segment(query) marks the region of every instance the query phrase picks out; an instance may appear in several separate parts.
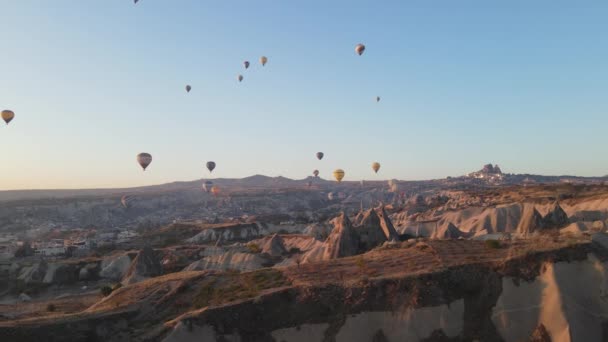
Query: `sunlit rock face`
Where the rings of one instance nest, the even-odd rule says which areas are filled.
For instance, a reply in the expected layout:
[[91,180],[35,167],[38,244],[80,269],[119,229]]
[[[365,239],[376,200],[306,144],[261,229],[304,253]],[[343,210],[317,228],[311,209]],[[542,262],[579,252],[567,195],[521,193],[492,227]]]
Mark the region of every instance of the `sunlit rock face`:
[[588,260],[568,263],[547,263],[544,268],[544,272],[532,282],[519,281],[508,277],[503,278],[502,292],[492,312],[492,319],[497,330],[506,342],[525,340],[532,334],[539,324],[543,325],[554,342],[569,341],[604,341],[603,328],[608,312],[608,264],[590,255]]

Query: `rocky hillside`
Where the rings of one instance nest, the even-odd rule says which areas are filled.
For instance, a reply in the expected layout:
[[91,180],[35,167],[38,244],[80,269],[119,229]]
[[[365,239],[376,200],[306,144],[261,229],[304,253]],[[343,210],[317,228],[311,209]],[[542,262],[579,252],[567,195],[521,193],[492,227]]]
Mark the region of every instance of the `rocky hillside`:
[[[279,268],[244,272],[195,271],[174,273],[124,286],[88,309],[79,313],[0,323],[0,337],[12,341],[39,339],[47,341],[322,341],[330,340],[341,341],[521,341],[536,336],[548,336],[554,341],[599,341],[605,338],[602,317],[608,316],[608,305],[604,304],[604,273],[608,271],[608,236],[599,233],[591,239],[544,235],[538,238],[490,244],[471,240],[434,240],[427,242],[402,242],[375,249],[362,255]],[[280,241],[268,239],[270,249],[278,250],[276,246]]]

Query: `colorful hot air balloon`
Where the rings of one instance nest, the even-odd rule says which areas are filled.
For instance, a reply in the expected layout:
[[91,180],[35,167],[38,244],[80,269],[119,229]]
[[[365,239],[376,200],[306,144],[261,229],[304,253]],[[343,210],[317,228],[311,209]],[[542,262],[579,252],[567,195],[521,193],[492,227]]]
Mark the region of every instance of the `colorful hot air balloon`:
[[318,160],[322,160],[324,156],[324,153],[322,152],[318,152],[317,151],[316,156]]
[[260,63],[263,65],[261,66],[265,66],[266,62],[267,64],[268,58],[266,56],[262,56],[261,58],[260,56]]
[[13,111],[9,110],[3,110],[1,114],[2,118],[6,123],[7,125],[13,120],[15,115]]
[[333,173],[334,178],[339,182],[341,182],[345,175],[345,172],[341,169],[336,169]]
[[191,91],[192,87],[190,85],[186,85],[186,87],[185,88],[188,93]]
[[126,208],[130,208],[132,205],[135,199],[135,197],[131,195],[125,195],[121,197],[121,204]]
[[241,81],[245,78],[243,76],[239,74],[237,77],[237,79],[239,82],[243,82]]
[[376,98],[376,102],[380,102],[381,99],[380,96],[377,96]]
[[152,156],[148,153],[141,153],[137,155],[137,161],[139,164],[143,169],[145,171],[152,161]]
[[214,184],[210,181],[205,181],[203,184],[203,190],[206,192],[210,192],[213,185]]
[[216,163],[212,161],[208,161],[206,164],[207,169],[211,172],[215,169],[216,165]]
[[314,177],[318,177],[319,173],[319,170],[314,170],[313,173]]
[[220,193],[221,192],[219,187],[217,186],[213,186],[212,185],[211,192],[214,196],[218,196]]
[[244,61],[243,64],[246,70],[247,69],[248,69],[250,65],[250,62],[248,61]]
[[362,55],[365,50],[365,45],[361,44],[357,44],[355,48],[356,53],[360,56]]
[[372,162],[372,169],[373,169],[376,174],[380,168],[380,164],[378,162],[374,162],[373,164]]

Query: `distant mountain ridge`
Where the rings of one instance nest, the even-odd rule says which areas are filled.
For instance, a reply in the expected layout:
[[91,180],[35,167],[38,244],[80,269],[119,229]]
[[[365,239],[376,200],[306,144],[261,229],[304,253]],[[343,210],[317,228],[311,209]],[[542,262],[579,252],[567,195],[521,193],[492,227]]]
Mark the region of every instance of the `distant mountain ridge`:
[[[313,186],[321,186],[325,187],[337,183],[332,180],[328,180],[318,177],[309,176],[303,179],[293,179],[281,176],[274,177],[258,174],[242,178],[215,178],[208,179],[204,178],[191,181],[179,181],[155,185],[126,188],[56,189],[8,190],[0,191],[0,202],[21,200],[82,197],[112,195],[118,196],[127,193],[147,193],[173,191],[186,191],[201,190],[203,180],[209,180],[220,187],[241,188],[277,188],[306,187],[310,181]],[[468,182],[473,181],[480,184],[497,185],[505,185],[564,182],[603,182],[608,181],[608,176],[594,177],[568,176],[549,176],[526,174],[513,174],[503,173],[498,165],[487,164],[480,170],[461,177],[449,177],[445,179],[425,180],[415,182]],[[376,181],[365,181],[366,185],[384,183],[388,180],[380,180]],[[359,185],[360,181],[343,181],[344,185]]]

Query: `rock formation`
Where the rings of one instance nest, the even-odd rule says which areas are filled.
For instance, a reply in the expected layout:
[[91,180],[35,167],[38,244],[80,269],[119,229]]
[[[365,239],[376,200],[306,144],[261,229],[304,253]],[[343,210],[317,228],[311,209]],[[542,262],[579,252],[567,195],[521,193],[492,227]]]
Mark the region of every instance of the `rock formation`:
[[159,259],[155,251],[151,247],[147,246],[138,253],[132,264],[125,278],[122,282],[125,284],[131,284],[139,282],[148,278],[162,275],[162,267]]
[[531,234],[540,229],[544,228],[544,223],[543,218],[536,208],[531,204],[524,206],[522,216],[516,232],[522,235],[527,235]]
[[358,251],[358,239],[350,221],[344,212],[341,215],[332,220],[334,228],[325,243],[326,247],[323,259],[333,259],[355,255]]
[[262,252],[272,256],[281,256],[287,253],[287,251],[285,248],[283,239],[279,235],[275,233],[271,238],[267,240],[261,248]]
[[381,220],[380,218],[374,209],[368,209],[363,215],[358,226],[354,227],[357,233],[359,242],[359,253],[361,253],[372,249],[377,246],[378,246],[388,240],[384,233],[381,224]]
[[389,215],[386,211],[384,206],[381,207],[381,208],[377,210],[377,213],[380,219],[380,224],[383,232],[387,240],[391,241],[392,240],[398,240],[399,236],[392,223],[389,217]]
[[568,216],[558,203],[555,203],[548,213],[543,219],[543,224],[544,228],[561,228],[566,226],[569,222]]

